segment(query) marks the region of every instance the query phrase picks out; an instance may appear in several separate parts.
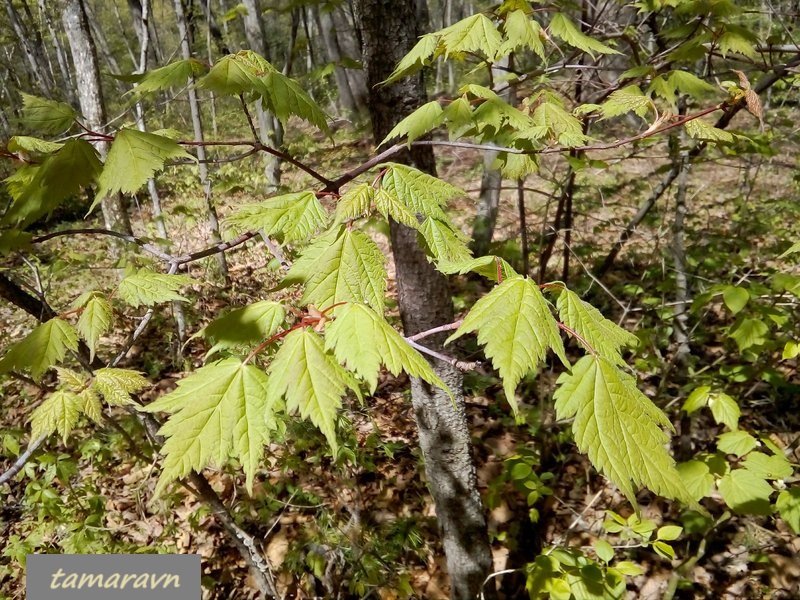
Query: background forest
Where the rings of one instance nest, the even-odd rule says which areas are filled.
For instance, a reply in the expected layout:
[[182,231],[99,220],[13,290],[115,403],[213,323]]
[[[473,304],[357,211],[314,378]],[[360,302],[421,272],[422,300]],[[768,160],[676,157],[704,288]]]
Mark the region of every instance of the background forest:
[[775,0],[558,0],[554,2],[441,0],[1,0],[0,26],[0,598],[24,598],[26,553],[200,553],[205,598],[576,598],[800,598],[800,412],[798,100],[798,3]]

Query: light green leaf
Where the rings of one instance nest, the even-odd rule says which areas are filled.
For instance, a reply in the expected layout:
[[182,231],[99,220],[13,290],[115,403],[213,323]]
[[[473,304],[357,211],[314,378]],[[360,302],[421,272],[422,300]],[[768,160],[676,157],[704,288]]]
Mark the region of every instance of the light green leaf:
[[653,550],[659,555],[668,560],[675,560],[675,552],[672,546],[662,541],[655,541],[652,545]]
[[582,124],[575,116],[568,112],[558,103],[549,98],[544,101],[533,111],[532,118],[534,126],[545,127],[561,145],[569,147],[582,145],[588,141],[588,137],[583,132]]
[[330,134],[327,118],[324,112],[296,82],[277,71],[272,70],[263,79],[269,95],[265,100],[269,107],[284,124],[290,115],[295,115],[315,126],[326,134]]
[[191,277],[184,275],[172,275],[159,273],[143,268],[136,273],[127,276],[119,283],[117,293],[120,298],[132,307],[137,307],[142,305],[149,306],[170,301],[186,301],[186,299],[177,292],[182,287],[196,283]]
[[411,376],[422,379],[449,392],[443,381],[436,375],[427,361],[413,348],[383,318],[370,308],[362,304],[350,303],[338,312],[334,321],[327,327],[325,335],[325,346],[327,351],[333,349],[336,359],[367,382],[371,393],[375,392],[378,382],[378,371],[382,363],[395,377],[404,371]]
[[682,408],[687,414],[691,414],[701,408],[708,406],[711,388],[708,386],[702,386],[697,388],[689,395]]
[[179,60],[165,66],[148,71],[135,77],[137,84],[131,93],[137,98],[152,93],[172,88],[185,86],[191,77],[197,77],[204,73],[207,69],[204,63],[194,58]]
[[173,158],[195,158],[187,152],[175,141],[166,137],[136,130],[123,128],[117,133],[109,151],[105,164],[98,180],[97,196],[93,206],[109,195],[119,192],[132,194],[139,190],[158,171],[164,168],[166,161]]
[[679,538],[683,531],[683,527],[674,525],[668,525],[660,527],[657,531],[656,536],[657,540],[669,541],[673,541]]
[[604,539],[597,539],[594,543],[594,548],[597,555],[600,560],[606,563],[610,562],[614,557],[614,549],[608,541]]
[[169,412],[171,416],[158,432],[167,438],[161,452],[165,457],[156,491],[158,496],[172,480],[186,476],[191,470],[200,471],[208,465],[223,466],[230,457],[238,459],[246,475],[248,489],[252,491],[254,476],[263,456],[263,446],[268,440],[269,429],[274,428],[274,402],[268,402],[268,380],[264,372],[252,365],[245,365],[233,357],[203,367],[179,382],[177,389],[142,409],[147,412]]
[[60,386],[64,388],[77,393],[86,388],[88,379],[84,374],[75,371],[64,367],[54,367],[57,373]]
[[737,456],[743,456],[755,448],[758,444],[757,440],[751,435],[744,431],[739,430],[737,431],[729,431],[718,436],[717,443],[718,450],[727,454],[733,454]]
[[67,104],[34,96],[21,92],[23,102],[22,121],[25,125],[37,131],[50,134],[60,134],[70,128],[77,116],[75,110]]
[[133,370],[116,368],[101,368],[94,372],[92,383],[92,388],[103,395],[107,404],[111,406],[122,406],[134,403],[131,394],[137,393],[150,386],[150,382],[139,372]]
[[787,360],[792,359],[800,355],[800,343],[790,340],[785,344],[782,354],[782,359]]
[[734,137],[730,132],[717,128],[700,118],[689,120],[685,125],[686,131],[691,138],[714,142],[734,142]]
[[750,299],[749,293],[747,289],[737,286],[730,285],[726,287],[723,293],[723,300],[725,304],[732,313],[736,314],[744,308]]
[[745,457],[743,467],[759,477],[769,480],[782,480],[791,477],[793,473],[793,468],[784,454],[769,455],[759,452],[751,452]]
[[384,306],[386,283],[385,257],[375,242],[367,235],[360,231],[343,228],[334,240],[325,239],[323,244],[315,244],[304,253],[303,258],[308,252],[310,260],[297,260],[285,278],[286,283],[305,282],[305,290],[301,302],[305,304],[313,304],[321,309],[342,301],[365,302],[382,314]]
[[79,392],[78,396],[81,403],[80,412],[85,415],[94,422],[101,425],[103,422],[102,405],[98,396],[92,388],[88,388]]
[[782,519],[785,520],[796,534],[800,535],[800,487],[795,486],[787,490],[782,491],[778,496],[775,506]]
[[409,146],[415,140],[434,129],[443,122],[443,110],[438,101],[434,100],[422,105],[402,120],[390,131],[379,145],[383,145],[396,138],[402,138],[407,136],[407,142]]
[[447,220],[441,208],[446,205],[447,201],[453,198],[467,195],[462,190],[435,177],[409,166],[393,163],[387,163],[388,168],[382,180],[382,189],[394,196],[414,213],[420,214],[427,217],[432,217]]
[[637,85],[631,85],[612,92],[608,98],[601,106],[602,119],[607,119],[623,115],[631,112],[643,118],[652,106],[652,101],[642,93]]
[[558,380],[559,386],[554,394],[556,411],[559,419],[574,418],[573,431],[578,448],[587,453],[593,465],[618,486],[631,503],[635,504],[635,486],[643,485],[661,495],[686,501],[692,500],[675,467],[674,461],[664,447],[669,437],[660,427],[671,427],[670,421],[654,404],[637,389],[635,380],[612,363],[599,357],[585,356],[574,365],[571,373],[563,373]]
[[718,489],[725,502],[731,509],[740,514],[747,514],[768,515],[772,512],[769,499],[774,489],[762,478],[747,469],[735,469],[721,478],[718,483]]
[[465,237],[461,232],[456,230],[449,224],[428,216],[419,228],[419,232],[430,253],[437,262],[454,263],[462,263],[472,259],[471,253],[465,242]]
[[583,33],[579,29],[565,13],[556,13],[553,17],[548,28],[550,33],[561,39],[568,44],[590,54],[596,53],[603,54],[620,54],[620,52]]
[[85,341],[90,351],[90,360],[94,359],[96,349],[99,338],[109,330],[111,322],[112,312],[111,306],[107,299],[99,293],[94,293],[85,304],[76,325],[77,331]]
[[494,59],[502,42],[502,38],[493,22],[485,14],[477,13],[450,26],[438,32],[441,42],[445,49],[445,55],[450,56],[454,54],[481,52],[489,59]]
[[752,58],[756,58],[757,52],[752,37],[740,35],[736,32],[727,31],[718,38],[718,43],[722,56],[726,58],[729,53],[737,53]]
[[238,207],[236,211],[225,220],[225,224],[238,233],[249,230],[263,230],[267,236],[281,236],[286,242],[306,240],[326,224],[328,220],[328,214],[313,192],[307,191],[276,196],[263,201]]
[[285,310],[280,303],[272,301],[260,301],[231,311],[224,315],[215,319],[198,333],[214,343],[214,350],[221,348],[231,348],[254,345],[267,339],[277,331],[284,321],[285,317]]
[[716,422],[727,425],[732,430],[738,429],[738,420],[741,413],[738,405],[734,399],[725,393],[717,393],[711,395],[708,401],[708,405]]
[[496,256],[489,255],[454,263],[440,262],[436,267],[442,272],[446,274],[465,274],[469,272],[474,272],[496,282],[518,276],[518,273],[503,259]]
[[544,359],[548,348],[552,348],[565,365],[569,365],[565,355],[557,323],[550,311],[549,305],[534,282],[528,279],[518,276],[506,280],[489,293],[477,301],[465,318],[462,324],[446,343],[472,331],[478,331],[477,341],[485,347],[485,352],[502,379],[506,397],[515,415],[519,418],[515,392],[518,383],[528,372],[538,367]]
[[254,93],[262,97],[267,97],[269,93],[262,78],[268,73],[276,71],[270,63],[253,51],[247,50],[224,56],[212,66],[208,74],[198,81],[197,87],[208,90],[221,95],[235,96]]
[[796,242],[777,258],[782,259],[790,255],[800,252],[800,242]]
[[714,477],[710,472],[709,466],[704,461],[691,460],[677,465],[678,472],[683,482],[691,497],[694,501],[698,501],[710,495],[715,481]]
[[606,318],[595,308],[588,303],[580,299],[578,295],[566,288],[561,288],[556,304],[561,322],[579,335],[578,341],[583,345],[585,341],[589,346],[588,351],[594,352],[616,364],[624,364],[620,351],[621,347],[638,345],[638,338]]
[[382,84],[387,85],[418,71],[431,62],[431,59],[441,54],[441,50],[437,50],[439,47],[439,36],[434,34],[428,34],[423,36],[398,64],[396,68]]
[[378,211],[387,221],[390,217],[396,221],[415,229],[419,229],[419,222],[415,214],[395,195],[382,188],[376,191],[374,196],[375,206]]
[[49,154],[53,153],[63,148],[64,144],[48,141],[33,137],[27,136],[12,136],[8,142],[7,147],[8,151],[16,153],[21,151],[26,153]]
[[541,27],[538,22],[531,18],[522,10],[514,10],[507,14],[505,22],[503,26],[506,38],[499,49],[498,54],[503,56],[520,48],[526,48],[531,50],[541,58],[544,59],[544,47],[542,39],[542,32]]
[[350,188],[338,199],[334,219],[334,224],[339,224],[356,219],[368,213],[375,196],[375,190],[371,184],[367,183],[361,183]]
[[14,182],[16,186],[12,186],[10,178],[6,180],[12,190],[14,202],[2,218],[2,223],[24,227],[52,211],[66,199],[78,195],[95,180],[102,166],[95,148],[83,139],[72,139],[64,143],[61,149],[49,156],[35,169],[18,169],[17,173],[25,175],[22,179]]
[[763,345],[766,341],[769,330],[766,324],[761,319],[745,318],[733,326],[729,334],[735,341],[740,351],[743,351],[751,347]]
[[0,362],[0,373],[5,373],[11,370],[29,371],[33,379],[38,381],[45,372],[53,365],[63,360],[68,350],[76,351],[78,347],[78,336],[74,329],[65,321],[59,318],[53,318],[37,326],[23,339],[9,347],[5,355]]
[[667,83],[672,89],[688,95],[696,97],[717,91],[716,87],[693,74],[689,72],[680,70],[672,70],[667,77]]
[[269,368],[270,377],[267,390],[270,403],[274,403],[285,397],[287,412],[299,410],[301,417],[309,419],[326,437],[335,455],[338,447],[336,436],[336,416],[347,387],[358,393],[358,387],[352,376],[339,365],[331,354],[326,352],[321,338],[313,331],[304,327],[287,335]]
[[56,390],[31,414],[31,438],[36,439],[43,435],[48,435],[57,431],[64,441],[75,426],[80,416],[84,403],[80,396],[72,392],[64,390]]

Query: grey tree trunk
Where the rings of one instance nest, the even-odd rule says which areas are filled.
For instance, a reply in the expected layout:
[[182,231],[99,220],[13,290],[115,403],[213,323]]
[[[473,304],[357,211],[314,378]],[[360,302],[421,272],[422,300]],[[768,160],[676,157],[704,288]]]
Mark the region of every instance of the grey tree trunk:
[[[343,57],[355,60],[361,60],[361,52],[360,41],[356,26],[352,0],[348,0],[337,7],[332,14],[337,33],[340,50]],[[365,112],[368,94],[365,69],[353,69],[349,68],[345,70],[356,105],[360,112]],[[421,21],[428,23],[427,19]],[[427,0],[422,1],[427,3]]]
[[6,11],[13,30],[24,52],[31,81],[35,82],[45,97],[52,97],[54,86],[48,72],[47,63],[41,43],[37,45],[25,26],[11,0],[5,0]]
[[51,7],[46,5],[46,0],[39,0],[38,5],[41,18],[45,24],[55,50],[57,62],[59,66],[65,97],[73,104],[77,104],[77,100],[67,57],[63,46],[53,24],[52,16],[50,11]]
[[[246,39],[249,47],[254,51],[269,59],[268,49],[265,42],[266,39],[259,0],[244,0],[243,3],[247,11],[243,19]],[[263,144],[278,149],[282,143],[282,130],[281,126],[276,127],[276,118],[269,112],[265,110],[261,102],[257,102],[255,112],[259,135]],[[267,183],[266,188],[267,193],[274,193],[279,189],[281,177],[281,162],[279,158],[269,154],[264,154],[265,160],[264,171]]]
[[[61,0],[62,20],[70,48],[75,72],[75,80],[81,113],[88,128],[102,132],[108,120],[106,114],[96,52],[82,0]],[[132,234],[131,226],[125,205],[121,195],[117,195],[102,200],[101,207],[106,228]],[[100,142],[97,147],[103,158],[107,154],[108,145]]]
[[[487,254],[492,240],[497,221],[502,183],[502,176],[500,170],[492,166],[499,155],[499,151],[489,150],[484,153],[484,161],[479,200],[475,220],[473,224],[472,243],[472,250],[477,257]],[[507,73],[503,68],[511,67],[511,57],[506,57],[497,63],[497,69],[493,64],[492,75],[495,82],[495,89],[506,102],[513,104],[515,100],[516,89],[500,79]]]
[[[428,482],[436,507],[451,584],[451,598],[459,600],[474,599],[480,592],[492,565],[484,508],[478,491],[469,430],[465,414],[461,372],[447,364],[435,361],[433,368],[455,394],[455,403],[444,393],[418,380],[412,380],[412,400]],[[357,4],[368,77],[369,106],[374,138],[381,141],[397,122],[425,101],[425,92],[421,73],[389,86],[376,85],[389,75],[396,64],[415,44],[419,34],[414,0],[359,0]],[[390,228],[393,253],[396,269],[400,312],[405,334],[409,335],[450,322],[454,317],[447,279],[432,267],[418,244],[416,231],[392,221]],[[435,161],[430,147],[416,149],[400,158],[430,173],[435,173]],[[486,597],[495,597],[492,579],[484,591]],[[426,338],[430,345],[440,345],[442,339]]]
[[312,9],[317,27],[321,33],[327,62],[334,64],[334,75],[339,95],[339,100],[348,117],[352,118],[356,116],[358,108],[346,71],[341,65],[342,57],[337,36],[336,27],[330,11],[320,9],[319,5],[314,5]]
[[[198,167],[201,185],[204,191],[208,222],[211,238],[214,243],[221,242],[218,216],[211,196],[211,182],[209,177],[205,147],[199,144],[196,150],[199,163]],[[192,54],[189,39],[189,34],[186,17],[181,0],[174,0],[174,6],[179,37],[180,41],[182,58],[186,60],[190,59]],[[194,86],[194,78],[190,77],[188,92],[191,117],[195,142],[204,142],[203,126],[197,94]],[[228,274],[227,263],[224,251],[216,254],[220,272],[227,280]]]
[[[148,192],[151,200],[153,218],[159,236],[165,249],[169,250],[171,243],[166,225],[165,216],[162,210],[161,199],[154,178],[150,178],[147,183]],[[143,73],[147,70],[148,62],[149,30],[148,25],[150,4],[149,0],[142,0],[140,17],[142,22],[135,25],[143,32],[140,49],[137,72]],[[175,363],[180,364],[182,357],[182,350],[186,332],[186,319],[182,302],[177,301],[172,303],[173,315],[175,319],[177,336],[174,352]],[[137,127],[141,132],[146,130],[143,102],[138,101],[135,106],[135,111]]]

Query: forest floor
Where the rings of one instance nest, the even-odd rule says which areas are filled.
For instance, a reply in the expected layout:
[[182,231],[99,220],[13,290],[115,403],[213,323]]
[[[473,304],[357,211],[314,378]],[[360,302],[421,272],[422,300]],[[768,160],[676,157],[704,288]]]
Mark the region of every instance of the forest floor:
[[[328,586],[364,588],[341,598],[447,598],[447,586],[433,507],[425,482],[405,380],[386,376],[365,406],[348,406],[343,444],[357,457],[356,463],[334,466],[317,432],[299,424],[285,444],[270,446],[252,498],[246,498],[241,474],[234,468],[206,471],[210,482],[245,526],[261,542],[289,598],[310,598]],[[515,425],[496,378],[488,371],[467,376],[467,410],[473,435],[480,487],[488,506],[496,572],[504,598],[528,598],[517,569],[549,545],[571,545],[588,549],[602,532],[607,508],[626,516],[633,511],[623,496],[591,467],[567,436],[568,424],[556,422],[550,398],[558,372],[549,367],[523,382],[520,393],[528,425]],[[633,173],[627,161],[624,174],[615,164],[619,156],[602,157],[609,166],[581,172],[570,253],[576,292],[587,292],[609,317],[646,332],[643,347],[634,358],[643,390],[670,414],[693,453],[704,450],[719,428],[707,416],[681,420],[678,409],[691,386],[686,377],[667,368],[672,348],[667,325],[658,323],[670,314],[669,228],[674,204],[668,196],[637,231],[600,288],[583,270],[601,258],[659,176],[650,174],[667,161],[663,143],[642,150]],[[76,510],[73,521],[93,510],[101,514],[97,524],[117,546],[109,551],[137,548],[202,554],[208,599],[255,597],[255,590],[239,555],[204,506],[182,487],[162,500],[150,503],[159,468],[131,457],[116,431],[85,427],[66,446],[52,438],[46,452],[74,460],[74,472],[56,486],[68,498],[71,484],[89,482],[103,506]],[[787,236],[797,234],[796,213],[787,220],[786,206],[798,193],[786,169],[763,158],[750,162],[719,158],[693,167],[690,181],[692,216],[687,226],[694,294],[713,286],[712,273],[723,284],[760,276],[774,261]],[[677,560],[671,562],[644,548],[629,549],[627,556],[646,571],[630,581],[629,598],[664,599],[671,584],[676,598],[800,598],[800,541],[780,519],[726,515],[705,539],[695,533],[676,543]],[[75,531],[37,510],[29,484],[44,473],[48,462],[39,462],[0,494],[0,597],[24,598],[22,570],[14,560],[24,539],[33,551],[53,551]],[[263,299],[278,279],[273,259],[260,244],[229,254],[233,284],[227,289],[214,280],[212,262],[193,266],[189,274],[206,283],[195,287],[197,301],[186,307],[191,334],[225,308]],[[172,389],[181,368],[201,366],[206,347],[198,338],[185,345],[183,366],[173,364],[170,316],[166,313],[139,339],[123,366],[144,371],[156,384],[141,396],[145,403]],[[762,382],[735,383],[744,428],[769,434],[778,446],[793,449],[793,462],[800,463],[800,420],[796,402],[780,405]],[[69,279],[73,294],[114,282],[114,271],[104,266],[108,248],[104,239],[63,237],[43,248],[42,269],[47,271],[52,289],[63,286],[88,255],[81,290]],[[17,378],[0,383],[2,398],[0,472],[15,459],[13,439],[24,445],[27,417],[43,398],[42,390]],[[196,189],[189,181],[166,198],[175,251],[194,250],[205,236]],[[470,197],[451,206],[467,232],[480,182],[481,155],[471,150],[442,149],[439,176],[466,189]],[[692,316],[699,328],[717,328],[692,347],[696,367],[725,364],[732,347],[724,332],[732,319],[713,301]],[[552,199],[564,166],[555,159],[544,161],[541,178],[529,178],[529,233],[536,249],[554,209]],[[531,507],[509,476],[510,466],[529,459],[539,473],[552,473],[552,493]],[[519,236],[515,189],[504,192],[496,237],[496,251],[512,250]],[[236,204],[257,200],[250,180],[221,169],[217,188],[226,192],[220,211],[224,217]],[[644,492],[639,497],[643,515],[660,524],[685,524],[675,506]],[[344,159],[353,164],[371,148],[355,142],[330,155],[314,154],[324,168]],[[0,330],[15,340],[33,323],[0,305]],[[482,285],[462,277],[454,281],[457,309],[465,311]],[[137,205],[132,214],[137,235],[154,235],[148,209]],[[142,434],[123,411],[112,415],[136,436]],[[794,362],[785,367],[787,382],[800,385]],[[722,504],[711,499],[706,509],[722,517]],[[377,227],[373,234],[388,252],[388,242]],[[556,280],[561,269],[555,257],[549,271]],[[102,340],[107,350],[122,341],[112,337]],[[703,263],[710,251],[718,255],[718,264]],[[96,439],[106,449],[86,449]],[[291,176],[287,185],[304,184]],[[559,242],[554,257],[565,251]]]

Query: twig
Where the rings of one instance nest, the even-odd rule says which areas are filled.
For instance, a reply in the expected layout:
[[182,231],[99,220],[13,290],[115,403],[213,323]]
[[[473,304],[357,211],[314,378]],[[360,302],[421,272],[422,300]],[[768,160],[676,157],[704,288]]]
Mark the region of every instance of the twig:
[[405,339],[410,342],[419,340],[441,332],[450,331],[458,328],[463,324],[463,319],[459,319],[458,321],[429,329],[407,337]]
[[449,364],[459,370],[465,372],[475,370],[480,367],[482,363],[478,362],[474,362],[462,361],[450,356],[448,356],[419,344],[409,338],[404,338],[408,344],[416,349],[420,352],[428,355],[446,363]]
[[38,438],[30,442],[25,452],[19,456],[12,466],[0,476],[0,485],[1,485],[9,481],[21,471],[24,466],[39,447],[47,438],[47,435],[42,435]]

